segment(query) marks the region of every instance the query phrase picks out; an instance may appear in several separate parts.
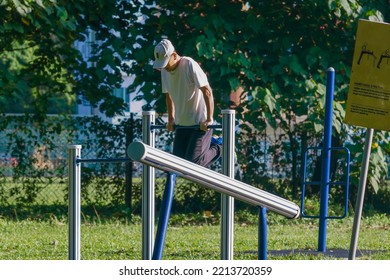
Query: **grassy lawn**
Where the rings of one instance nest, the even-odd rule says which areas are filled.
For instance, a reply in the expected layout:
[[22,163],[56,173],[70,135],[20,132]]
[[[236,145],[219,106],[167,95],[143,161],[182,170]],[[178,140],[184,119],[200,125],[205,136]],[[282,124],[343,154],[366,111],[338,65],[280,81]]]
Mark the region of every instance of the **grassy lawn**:
[[[348,257],[353,221],[353,215],[342,220],[329,220],[327,231],[327,250],[325,254],[317,252],[318,226],[317,220],[302,219],[294,220],[288,220],[276,215],[269,215],[268,238],[268,260],[317,260],[344,259]],[[0,216],[0,260],[66,260],[68,256],[68,226],[65,218],[61,219],[54,216],[44,219],[12,219]],[[83,218],[81,233],[81,258],[85,260],[141,260],[141,223],[139,217],[134,217],[131,223],[122,217],[109,219]],[[190,223],[188,216],[184,223],[182,217],[172,216],[164,252],[164,259],[175,260],[220,260],[220,228],[218,222],[211,223],[206,221]],[[390,260],[390,217],[385,215],[375,215],[368,218],[363,218],[361,225],[357,259],[370,260]],[[234,259],[239,260],[257,260],[257,234],[256,217],[252,217],[252,222],[239,221],[235,224]]]
[[[0,260],[68,260],[68,239],[67,206],[64,202],[65,198],[63,184],[53,184],[55,196],[50,199],[45,198],[49,195],[41,195],[47,205],[1,207],[0,212]],[[268,215],[268,260],[328,260],[348,258],[353,222],[353,213],[343,220],[328,220],[326,253],[318,253],[318,219],[304,219],[290,220],[271,212]],[[81,233],[81,258],[85,260],[140,260],[142,255],[141,217],[133,216],[131,222],[122,207],[101,207],[97,209],[83,206]],[[202,212],[192,214],[176,214],[171,217],[167,235],[163,258],[169,260],[220,260],[220,229],[218,213],[213,217],[204,217]],[[369,217],[363,217],[359,237],[357,259],[366,260],[390,260],[390,215],[371,213]],[[236,215],[234,238],[234,260],[257,260],[258,239],[257,216],[246,210],[240,210]],[[197,194],[198,190],[187,193],[183,192],[184,188],[180,186],[175,194],[184,201],[186,196]],[[310,201],[306,210],[313,208],[318,209],[316,202]]]

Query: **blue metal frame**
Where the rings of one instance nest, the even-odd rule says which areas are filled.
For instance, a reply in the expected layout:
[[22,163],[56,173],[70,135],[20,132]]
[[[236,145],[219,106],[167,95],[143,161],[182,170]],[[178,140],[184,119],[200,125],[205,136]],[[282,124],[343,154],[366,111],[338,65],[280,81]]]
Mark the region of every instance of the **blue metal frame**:
[[[322,148],[320,146],[322,159],[321,182],[306,182],[306,164],[307,152],[309,149],[305,151],[305,154],[303,163],[304,168],[303,183],[301,199],[301,215],[304,217],[315,218],[319,218],[318,252],[326,252],[327,220],[331,218],[342,218],[346,216],[348,207],[349,173],[349,167],[350,157],[349,150],[345,148],[336,148],[332,147],[332,128],[333,106],[334,93],[335,71],[334,69],[330,67],[327,72],[326,100],[325,105],[324,134]],[[337,149],[343,149],[347,151],[347,165],[346,180],[343,182],[330,182],[331,151]],[[342,185],[345,184],[345,198],[344,205],[345,203],[344,215],[341,217],[332,217],[328,216],[329,189],[331,185],[336,185],[338,184]],[[307,183],[316,184],[320,184],[320,212],[319,216],[309,216],[304,214],[304,208],[305,188]]]
[[167,179],[165,188],[163,196],[159,219],[154,247],[152,258],[152,260],[161,260],[162,258],[166,237],[171,210],[174,196],[174,192],[176,180],[176,174],[169,172],[167,175]]
[[88,159],[84,159],[78,158],[77,160],[76,158],[76,163],[113,163],[128,162],[133,161],[129,158],[115,158],[109,159],[111,158],[102,158]]
[[[349,186],[350,162],[350,152],[348,148],[342,147],[331,147],[330,150],[344,150],[346,155],[346,162],[345,181],[328,182],[330,186],[341,185],[339,186],[344,186],[344,211],[343,215],[339,216],[326,216],[327,219],[341,219],[345,218],[348,214],[348,208]],[[305,215],[305,205],[306,185],[319,185],[322,183],[319,181],[306,181],[307,177],[306,167],[307,165],[307,159],[309,150],[322,150],[322,147],[314,147],[308,148],[305,152],[303,162],[303,178],[301,198],[301,216],[304,218],[320,218],[320,215]]]
[[[166,124],[157,125],[155,124],[151,124],[150,128],[151,130],[158,129],[164,129],[166,128]],[[179,129],[194,128],[200,128],[200,126],[198,125],[189,126],[185,126],[175,125],[175,129]],[[221,129],[222,127],[222,125],[209,125],[208,128],[211,129]]]
[[330,178],[330,172],[331,154],[330,149],[332,145],[332,122],[333,110],[334,88],[335,72],[333,68],[329,68],[327,72],[327,79],[326,96],[325,109],[324,132],[323,140],[321,180],[320,197],[320,209],[319,228],[318,247],[318,251],[325,252],[326,250],[326,233],[328,209],[329,184]]
[[259,214],[258,235],[258,259],[261,260],[267,260],[267,214],[267,209],[263,207],[259,207]]

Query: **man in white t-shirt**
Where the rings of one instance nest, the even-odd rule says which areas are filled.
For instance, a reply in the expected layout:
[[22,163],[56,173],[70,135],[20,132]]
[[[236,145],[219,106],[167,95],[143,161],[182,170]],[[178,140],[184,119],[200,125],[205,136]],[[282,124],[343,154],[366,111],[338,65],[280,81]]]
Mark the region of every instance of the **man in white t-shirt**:
[[156,45],[154,52],[155,59],[153,68],[161,71],[162,92],[166,94],[166,100],[168,115],[167,130],[176,132],[173,145],[173,154],[180,157],[203,166],[208,166],[219,158],[222,152],[220,145],[214,144],[210,144],[213,131],[207,127],[213,123],[214,105],[213,94],[206,75],[197,62],[189,57],[179,55],[175,50],[171,42],[165,38]]

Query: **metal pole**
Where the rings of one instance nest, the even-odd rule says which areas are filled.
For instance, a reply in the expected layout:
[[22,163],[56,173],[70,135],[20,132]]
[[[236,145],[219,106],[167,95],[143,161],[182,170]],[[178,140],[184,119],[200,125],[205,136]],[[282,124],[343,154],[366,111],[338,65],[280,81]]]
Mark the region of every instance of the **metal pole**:
[[[155,194],[155,173],[154,168],[148,165],[143,164],[142,179],[142,260],[152,260],[152,252],[154,244],[154,226],[155,218],[154,214],[155,210],[155,204],[154,200]],[[156,146],[155,145],[155,135],[154,130],[151,129],[151,124],[155,122],[155,111],[146,111],[142,113],[142,139],[144,143],[152,147]]]
[[325,109],[324,132],[324,137],[322,151],[322,166],[320,196],[320,211],[319,226],[318,247],[318,251],[322,252],[326,252],[326,237],[328,209],[328,205],[330,173],[331,152],[332,140],[332,126],[333,106],[334,84],[335,76],[335,72],[333,68],[329,68],[327,72],[327,81],[326,98]]
[[369,128],[366,133],[365,143],[360,176],[359,185],[355,210],[353,229],[351,239],[349,255],[349,260],[354,260],[356,255],[357,245],[358,241],[360,224],[361,220],[363,206],[368,172],[369,166],[369,161],[371,150],[373,135],[374,130],[371,128]]
[[[130,161],[126,163],[125,168],[125,203],[126,207],[129,211],[128,213],[132,213],[132,196],[133,174],[132,176],[133,170],[133,163]],[[126,145],[127,146],[133,141],[133,137],[134,123],[133,113],[131,113],[130,116],[130,123],[127,124],[125,130],[126,139],[125,137]],[[131,215],[129,214],[130,219]]]
[[[234,227],[234,198],[223,193],[221,196],[221,260],[233,260]],[[235,140],[235,111],[233,110],[227,109],[222,111],[223,118],[222,121],[222,140],[223,138],[222,170],[223,174],[234,179],[234,162]]]
[[153,252],[152,260],[161,260],[162,258],[166,237],[171,210],[173,200],[174,196],[174,192],[176,180],[176,174],[168,172],[167,179],[164,191],[161,208],[159,218],[157,231],[156,236],[156,240]]
[[258,259],[261,260],[267,260],[267,213],[266,215],[267,209],[263,207],[259,207],[259,215],[258,236]]
[[80,219],[81,197],[81,164],[75,161],[81,156],[81,145],[69,145],[68,148],[68,227],[68,256],[69,260],[80,260]]
[[295,218],[299,217],[300,211],[299,206],[292,202],[270,193],[237,180],[230,178],[227,176],[178,157],[171,154],[149,146],[141,142],[132,142],[127,149],[128,156],[132,159],[154,167],[164,171],[176,173],[179,176],[186,179],[222,193],[232,196],[240,200],[256,206],[262,206],[267,208],[268,210],[273,211],[289,218]]

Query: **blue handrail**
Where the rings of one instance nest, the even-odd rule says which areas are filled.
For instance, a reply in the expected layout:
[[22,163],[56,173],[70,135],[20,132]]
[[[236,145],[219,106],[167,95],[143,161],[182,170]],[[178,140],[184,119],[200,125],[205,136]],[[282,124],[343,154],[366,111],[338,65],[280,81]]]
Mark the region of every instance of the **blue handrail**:
[[[199,125],[185,126],[179,125],[175,125],[175,129],[189,129],[193,128],[195,129],[199,129],[200,127]],[[150,127],[151,130],[158,129],[164,129],[166,128],[166,124],[157,125],[153,124]],[[209,125],[208,128],[211,129],[221,129],[222,127],[222,125]]]

